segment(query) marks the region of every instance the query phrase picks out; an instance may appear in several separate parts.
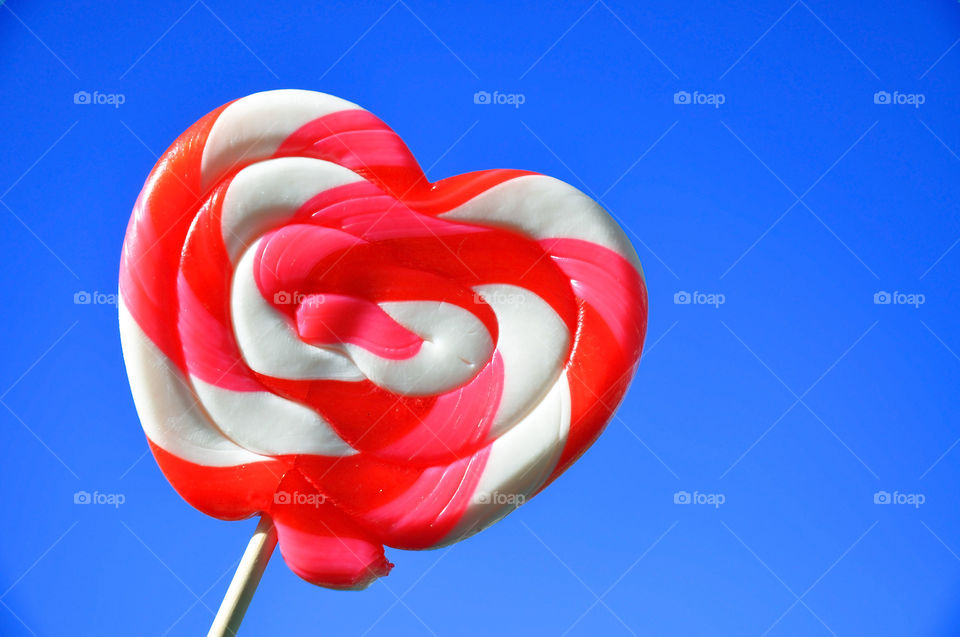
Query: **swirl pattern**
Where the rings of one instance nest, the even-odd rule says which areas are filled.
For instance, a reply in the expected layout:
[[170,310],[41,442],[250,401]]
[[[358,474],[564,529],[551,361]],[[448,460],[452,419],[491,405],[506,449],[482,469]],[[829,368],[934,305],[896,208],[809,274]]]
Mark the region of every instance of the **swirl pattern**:
[[403,141],[377,117],[353,104],[319,92],[284,90],[254,94],[213,111],[182,134],[157,162],[136,203],[123,247],[120,277],[120,325],[124,353],[137,410],[155,457],[168,480],[191,505],[220,519],[241,519],[262,511],[274,516],[283,557],[298,576],[333,588],[360,588],[390,571],[383,546],[420,550],[456,542],[495,522],[557,477],[597,438],[625,392],[640,356],[646,325],[646,289],[637,256],[620,228],[596,203],[569,185],[550,177],[517,170],[487,170],[429,183]]

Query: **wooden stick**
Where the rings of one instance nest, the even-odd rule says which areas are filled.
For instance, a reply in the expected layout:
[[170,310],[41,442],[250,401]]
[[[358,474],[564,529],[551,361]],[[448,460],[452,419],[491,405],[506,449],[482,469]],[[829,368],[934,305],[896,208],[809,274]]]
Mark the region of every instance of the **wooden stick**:
[[277,542],[277,534],[271,518],[266,514],[262,514],[260,521],[240,561],[239,565],[208,633],[208,637],[232,637],[236,635],[243,618]]

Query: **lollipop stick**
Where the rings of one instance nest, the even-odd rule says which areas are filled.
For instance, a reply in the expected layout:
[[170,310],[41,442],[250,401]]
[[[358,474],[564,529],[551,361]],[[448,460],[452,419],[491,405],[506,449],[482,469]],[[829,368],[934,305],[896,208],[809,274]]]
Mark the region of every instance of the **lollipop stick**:
[[236,635],[243,618],[277,542],[277,534],[271,518],[266,514],[262,514],[260,521],[240,561],[239,565],[208,633],[208,637],[232,637]]

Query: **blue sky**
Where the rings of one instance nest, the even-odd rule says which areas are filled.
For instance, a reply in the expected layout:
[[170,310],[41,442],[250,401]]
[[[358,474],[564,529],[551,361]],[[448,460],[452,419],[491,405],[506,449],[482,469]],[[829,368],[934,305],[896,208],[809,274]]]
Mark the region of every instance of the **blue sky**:
[[[260,90],[292,86],[336,94],[370,109],[402,135],[433,179],[482,168],[515,167],[556,175],[599,199],[624,225],[645,266],[651,302],[646,353],[624,405],[597,444],[556,484],[500,524],[448,550],[419,553],[388,551],[395,573],[359,595],[318,589],[300,581],[275,555],[246,617],[243,634],[408,635],[952,635],[960,632],[960,324],[956,315],[960,269],[960,85],[960,4],[952,2],[841,4],[818,1],[711,3],[457,3],[456,8],[420,0],[336,3],[185,1],[138,6],[117,2],[47,4],[14,1],[0,8],[4,145],[0,161],[0,243],[6,258],[3,292],[4,353],[0,381],[1,474],[8,511],[0,544],[0,634],[192,635],[205,633],[255,521],[228,523],[205,517],[179,500],[147,453],[123,369],[114,304],[120,247],[132,204],[157,155],[189,124],[223,102]],[[475,104],[479,91],[509,96],[523,104]],[[78,491],[101,494],[102,504],[74,504]],[[74,103],[81,90],[106,103]],[[79,292],[98,293],[88,305],[73,302]]]

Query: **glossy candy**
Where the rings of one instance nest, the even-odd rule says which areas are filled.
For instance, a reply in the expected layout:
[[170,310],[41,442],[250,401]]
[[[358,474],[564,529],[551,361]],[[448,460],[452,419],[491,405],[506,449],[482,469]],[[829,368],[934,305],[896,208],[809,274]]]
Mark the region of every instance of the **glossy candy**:
[[284,90],[254,94],[217,109],[189,128],[160,158],[137,200],[124,243],[120,274],[122,343],[133,395],[154,456],[171,484],[194,507],[220,519],[240,519],[265,511],[276,521],[281,551],[292,570],[312,583],[335,588],[360,588],[390,571],[382,545],[418,550],[457,542],[500,519],[567,469],[598,436],[626,391],[640,355],[646,325],[646,292],[638,259],[620,228],[594,201],[557,179],[518,170],[484,170],[429,183],[401,139],[375,116],[347,101],[310,91]]

